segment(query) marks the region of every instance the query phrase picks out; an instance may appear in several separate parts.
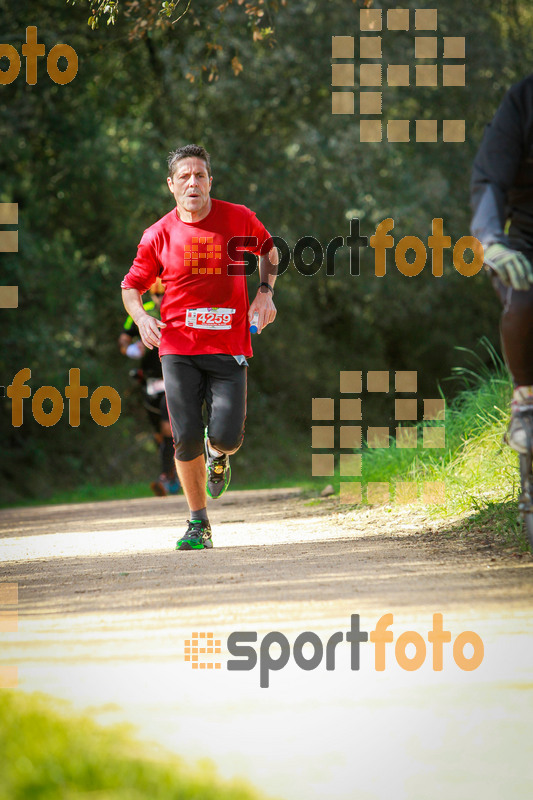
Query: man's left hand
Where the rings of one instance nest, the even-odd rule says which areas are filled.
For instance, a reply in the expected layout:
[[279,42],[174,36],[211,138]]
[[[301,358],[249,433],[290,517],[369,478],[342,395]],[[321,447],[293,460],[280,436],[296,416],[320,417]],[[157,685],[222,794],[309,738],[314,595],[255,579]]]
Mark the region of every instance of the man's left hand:
[[271,291],[264,286],[264,292],[260,287],[253,302],[251,303],[248,314],[250,324],[253,318],[254,313],[258,312],[258,321],[257,326],[259,334],[265,326],[274,321],[277,313],[273,300]]

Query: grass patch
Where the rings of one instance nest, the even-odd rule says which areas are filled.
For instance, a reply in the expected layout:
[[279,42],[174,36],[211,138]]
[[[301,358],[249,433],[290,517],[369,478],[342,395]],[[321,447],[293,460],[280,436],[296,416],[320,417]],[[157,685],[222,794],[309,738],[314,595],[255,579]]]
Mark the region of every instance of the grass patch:
[[390,480],[445,481],[447,492],[447,510],[452,513],[474,507],[485,498],[505,500],[514,495],[518,484],[517,455],[502,443],[502,437],[507,425],[512,387],[506,368],[491,347],[487,344],[492,360],[491,369],[482,364],[477,371],[463,368],[456,371],[454,378],[462,383],[462,389],[447,407],[445,421],[425,423],[432,427],[445,426],[445,446],[441,448],[426,448],[422,446],[424,423],[417,424],[418,445],[416,449],[400,449],[392,438],[389,448],[365,451],[363,483],[376,480]]
[[[446,409],[445,424],[445,448],[422,448],[423,422],[417,425],[418,445],[416,449],[400,449],[392,438],[388,448],[364,451],[362,485],[367,486],[370,481],[390,483],[391,499],[395,497],[396,485],[399,481],[415,481],[421,492],[421,484],[427,481],[445,483],[445,503],[427,506],[438,515],[454,516],[466,512],[472,512],[465,524],[466,529],[483,529],[504,545],[514,545],[523,551],[528,549],[527,539],[524,533],[517,503],[520,487],[518,455],[501,441],[509,420],[512,385],[507,368],[486,340],[484,345],[490,356],[490,365],[486,366],[479,358],[471,369],[462,368],[455,371],[454,379],[461,381],[462,389]],[[440,425],[437,421],[428,425]]]
[[520,551],[527,551],[529,547],[526,535],[524,531],[522,520],[519,513],[516,500],[502,503],[495,503],[489,502],[485,507],[474,513],[469,517],[464,526],[468,533],[486,533],[499,542],[504,546],[513,547],[517,546]]
[[53,492],[50,496],[42,498],[22,499],[16,502],[3,504],[0,507],[29,507],[36,506],[103,501],[109,500],[143,498],[153,495],[147,482],[139,482],[130,484],[121,484],[113,486],[100,486],[90,483],[81,486],[74,489],[70,489]]
[[144,754],[146,747],[135,741],[124,727],[101,728],[86,716],[66,716],[55,711],[57,704],[41,696],[6,690],[0,693],[0,749],[2,753],[2,768],[0,772],[0,800],[122,800],[245,800],[258,800],[263,796],[243,783],[229,783],[217,778],[211,765],[203,763],[201,768],[191,768],[175,757],[147,758]]
[[[124,500],[150,497],[154,497],[148,482],[138,482],[131,484],[120,484],[104,487],[89,483],[71,490],[58,491],[45,498],[25,499],[11,503],[0,504],[0,508],[17,507],[33,507],[45,505],[54,505],[104,501],[113,500]],[[272,480],[259,476],[238,476],[237,480],[232,479],[231,488],[237,490],[250,490],[299,487],[305,492],[315,493],[325,485],[324,480],[303,475],[299,476],[293,473],[286,476],[281,476]]]

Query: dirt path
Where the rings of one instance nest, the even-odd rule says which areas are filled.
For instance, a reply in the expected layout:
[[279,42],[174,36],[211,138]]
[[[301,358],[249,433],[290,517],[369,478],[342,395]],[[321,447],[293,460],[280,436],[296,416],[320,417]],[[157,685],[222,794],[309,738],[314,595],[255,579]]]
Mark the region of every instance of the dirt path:
[[[330,796],[368,798],[423,799],[527,797],[532,764],[527,749],[531,684],[533,557],[493,548],[483,534],[464,536],[459,525],[434,519],[419,508],[381,508],[341,513],[336,500],[310,501],[294,490],[229,493],[210,509],[215,546],[212,551],[177,553],[173,549],[187,515],[183,498],[148,499],[0,511],[0,582],[18,583],[19,632],[2,634],[2,664],[18,665],[20,689],[46,691],[84,708],[96,708],[100,721],[130,720],[142,735],[179,752],[193,744],[199,757],[210,756],[224,775],[243,774],[266,791],[293,800]],[[350,670],[349,649],[340,651],[334,674],[322,668],[303,672],[291,659],[283,671],[273,673],[269,689],[258,688],[258,670],[196,672],[183,660],[184,642],[194,630],[214,632],[224,644],[232,630],[258,631],[258,643],[269,630],[282,631],[292,644],[299,631],[314,630],[325,642],[333,631],[349,629],[350,614],[360,613],[362,627],[371,631],[382,614],[393,613],[395,642],[403,630],[418,630],[426,640],[434,612],[441,612],[454,637],[463,630],[475,630],[484,641],[484,662],[474,673],[458,670],[449,650],[442,673],[432,670],[430,650],[422,669],[408,672],[398,666],[393,643],[388,645],[386,672],[375,672],[371,644],[362,646],[360,672]],[[385,758],[396,772],[378,770]],[[512,766],[513,792],[507,780]],[[222,662],[230,656],[222,647]]]
[[355,598],[360,608],[380,609],[385,602],[393,608],[440,609],[486,605],[510,607],[531,599],[533,561],[529,555],[493,549],[482,537],[463,537],[458,523],[442,522],[413,507],[409,509],[380,508],[348,513],[340,512],[336,500],[317,502],[299,498],[298,490],[266,490],[259,492],[232,492],[210,510],[216,548],[209,552],[176,553],[173,548],[187,514],[184,499],[159,498],[9,510],[0,513],[0,529],[3,579],[20,583],[19,613],[21,617],[173,608],[195,617],[209,605],[232,616],[232,606],[278,604],[278,618],[283,619],[283,606],[290,605],[290,619],[294,618],[294,604],[302,603],[302,619],[308,615],[309,604],[329,605]]

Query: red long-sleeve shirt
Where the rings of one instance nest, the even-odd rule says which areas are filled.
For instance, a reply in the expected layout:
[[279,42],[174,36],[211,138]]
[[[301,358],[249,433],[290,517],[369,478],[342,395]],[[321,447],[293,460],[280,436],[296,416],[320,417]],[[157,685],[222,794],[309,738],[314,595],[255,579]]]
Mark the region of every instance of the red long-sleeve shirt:
[[[144,294],[159,275],[166,288],[161,307],[161,320],[166,323],[161,335],[160,354],[195,355],[217,353],[252,356],[248,317],[249,301],[244,270],[227,269],[236,260],[228,255],[228,242],[234,237],[249,238],[244,247],[240,241],[238,247],[258,255],[271,251],[272,243],[269,233],[251,210],[244,206],[213,199],[210,213],[199,222],[189,223],[180,219],[176,208],[145,230],[132,265],[122,282],[122,288],[133,288]],[[233,246],[229,253],[234,256],[236,251]],[[239,270],[239,275],[227,274]]]

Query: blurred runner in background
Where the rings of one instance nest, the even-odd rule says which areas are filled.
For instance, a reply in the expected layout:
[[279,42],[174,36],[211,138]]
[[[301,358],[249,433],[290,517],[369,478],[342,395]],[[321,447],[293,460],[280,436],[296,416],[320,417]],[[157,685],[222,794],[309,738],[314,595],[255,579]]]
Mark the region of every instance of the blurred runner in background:
[[[128,316],[119,339],[119,347],[122,354],[140,361],[140,366],[133,373],[142,390],[144,407],[154,431],[154,438],[159,448],[160,460],[160,476],[149,485],[156,496],[178,493],[180,486],[177,476],[174,460],[174,448],[166,400],[161,364],[157,348],[151,349],[146,348],[141,341],[139,331],[131,316]],[[164,287],[159,277],[150,288],[150,299],[143,303],[144,311],[157,319],[160,319],[160,308]]]

